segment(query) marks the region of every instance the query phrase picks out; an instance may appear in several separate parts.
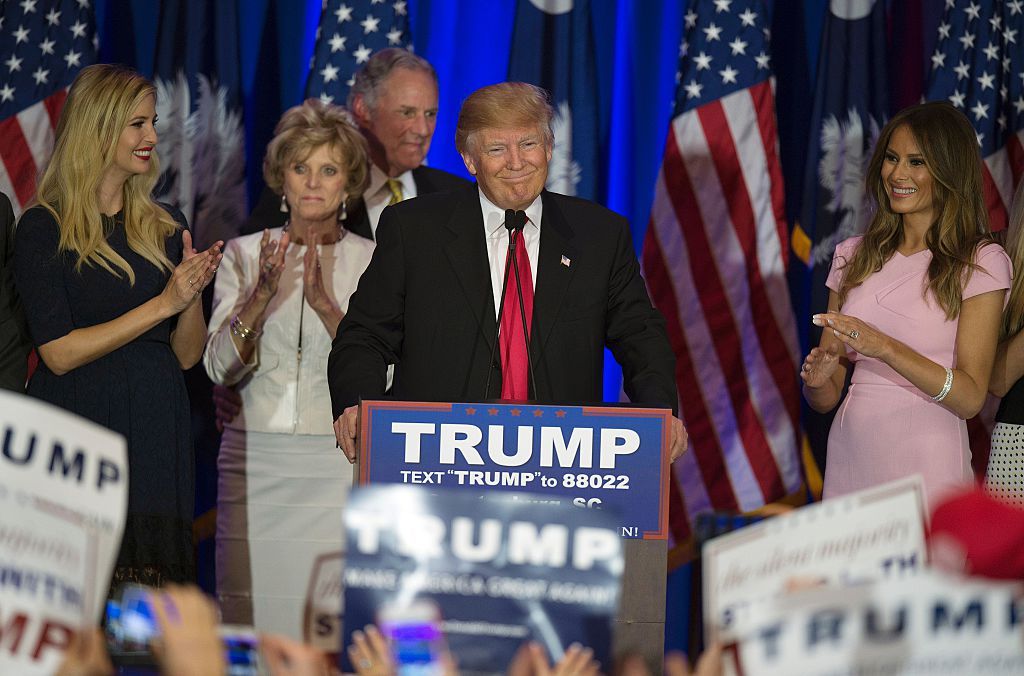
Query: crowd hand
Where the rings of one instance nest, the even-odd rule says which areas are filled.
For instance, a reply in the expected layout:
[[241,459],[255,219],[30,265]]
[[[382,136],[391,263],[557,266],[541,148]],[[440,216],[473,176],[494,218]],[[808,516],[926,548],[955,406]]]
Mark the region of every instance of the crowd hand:
[[859,353],[867,357],[879,357],[884,351],[888,340],[888,336],[878,331],[868,324],[854,317],[832,312],[812,315],[812,321],[816,326],[831,328],[834,336],[840,341]]
[[114,670],[107,653],[105,637],[98,627],[92,627],[75,633],[72,637],[62,662],[54,676],[113,676]]
[[357,445],[360,425],[358,404],[346,408],[343,412],[333,423],[337,444],[343,451],[350,463],[354,463],[357,456]]
[[269,298],[276,294],[281,274],[284,268],[285,260],[285,254],[289,246],[290,241],[288,232],[283,233],[279,242],[270,238],[270,233],[269,229],[264,229],[260,242],[258,290],[264,293]]
[[599,676],[599,665],[593,658],[593,651],[576,643],[571,644],[557,664],[551,666],[544,648],[534,640],[522,645],[515,655],[507,671],[507,676]]
[[279,635],[261,635],[260,640],[260,650],[270,676],[331,676],[331,671],[325,654],[316,648]]
[[393,676],[396,672],[396,668],[386,641],[377,628],[372,625],[367,625],[363,631],[355,630],[352,635],[352,644],[348,649],[349,658],[358,676]]
[[677,417],[673,417],[670,422],[671,428],[671,444],[670,448],[671,458],[670,462],[674,462],[686,452],[688,441],[688,434],[682,421]]
[[723,672],[722,648],[720,644],[714,643],[708,647],[699,657],[693,670],[690,670],[687,658],[683,653],[676,651],[671,652],[666,655],[664,665],[664,676],[721,676]]
[[226,670],[223,644],[217,632],[218,617],[216,607],[211,599],[194,586],[169,585],[164,589],[151,591],[148,600],[159,629],[159,637],[154,640],[151,647],[164,676],[223,676]]
[[242,400],[240,396],[234,388],[217,384],[214,384],[212,391],[212,399],[215,407],[216,417],[216,427],[219,432],[223,432],[225,425],[234,420],[241,410]]
[[806,386],[812,388],[820,387],[829,382],[839,363],[839,358],[834,348],[827,349],[815,346],[806,357],[800,370],[800,376]]
[[184,248],[182,262],[175,267],[161,295],[172,315],[179,314],[196,300],[201,292],[213,279],[223,255],[221,251],[224,242],[219,241],[203,252],[196,252],[192,247],[191,234],[186,230],[182,234]]

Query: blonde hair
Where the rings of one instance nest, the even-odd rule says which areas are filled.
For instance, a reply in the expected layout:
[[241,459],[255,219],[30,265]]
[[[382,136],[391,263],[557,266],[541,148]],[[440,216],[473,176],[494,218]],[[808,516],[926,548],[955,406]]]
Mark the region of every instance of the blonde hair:
[[[135,71],[115,65],[97,64],[82,69],[72,84],[56,128],[54,152],[38,183],[36,201],[56,218],[60,230],[59,250],[77,253],[76,271],[86,264],[99,266],[116,276],[125,275],[132,286],[136,275],[130,264],[107,243],[99,207],[98,191],[106,171],[114,164],[118,141],[133,113],[147,96],[157,96],[154,85]],[[146,173],[130,175],[122,187],[124,223],[129,248],[157,267],[170,272],[174,266],[166,255],[165,241],[180,227],[167,212],[153,201],[151,194],[159,175],[158,157],[153,152]]]
[[369,180],[368,153],[366,141],[353,123],[349,114],[343,107],[326,103],[316,98],[310,98],[286,111],[275,128],[275,136],[268,145],[263,165],[263,174],[267,186],[277,194],[282,194],[285,168],[295,162],[303,161],[317,148],[325,144],[340,155],[342,167],[347,178],[345,190],[347,194],[346,202],[350,203],[360,198]]
[[844,303],[849,292],[882,267],[894,255],[903,239],[903,216],[892,211],[881,171],[891,138],[897,129],[905,127],[914,137],[933,181],[934,221],[926,235],[926,243],[933,256],[927,270],[928,286],[950,321],[959,315],[963,288],[969,276],[977,267],[973,260],[977,247],[993,240],[989,232],[988,214],[984,204],[980,156],[975,132],[966,117],[947,102],[929,102],[906,108],[893,117],[883,129],[870,162],[866,178],[866,190],[876,209],[861,243],[852,257],[842,265],[843,275],[839,291],[840,307]]
[[476,90],[462,104],[457,122],[455,142],[458,153],[466,153],[470,151],[476,133],[486,128],[519,127],[540,126],[543,132],[547,146],[554,144],[551,123],[554,113],[546,91],[534,85],[520,82],[503,82]]
[[1024,329],[1024,180],[1018,184],[1010,209],[1006,249],[1011,259],[1014,276],[1012,285],[1003,317],[1000,340],[1004,340]]

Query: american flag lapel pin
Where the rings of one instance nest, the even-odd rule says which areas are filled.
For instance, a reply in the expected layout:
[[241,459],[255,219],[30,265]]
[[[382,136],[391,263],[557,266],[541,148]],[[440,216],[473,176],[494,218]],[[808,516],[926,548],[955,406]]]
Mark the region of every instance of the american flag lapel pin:
[[561,254],[561,265],[562,265],[568,268],[571,264],[571,262],[570,258],[563,254],[562,256]]

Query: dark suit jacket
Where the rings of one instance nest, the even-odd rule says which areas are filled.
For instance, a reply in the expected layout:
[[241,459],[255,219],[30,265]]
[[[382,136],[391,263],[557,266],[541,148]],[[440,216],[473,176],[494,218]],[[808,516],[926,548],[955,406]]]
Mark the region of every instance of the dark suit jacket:
[[[428,195],[386,208],[379,222],[377,247],[340,326],[329,360],[329,376],[334,416],[362,398],[378,398],[384,394],[386,364],[396,363],[393,397],[408,400],[472,401],[499,397],[502,380],[497,360],[489,360],[497,326],[478,190],[474,188]],[[632,402],[676,409],[677,396],[673,376],[675,360],[660,313],[651,305],[632,247],[627,220],[596,204],[545,191],[531,339],[538,402],[545,403],[585,404],[602,401],[604,347],[608,345],[623,368],[625,390]],[[488,392],[484,392],[489,370],[492,381]]]
[[[241,230],[240,235],[251,234],[267,228],[282,227],[287,219],[287,214],[280,211],[281,197],[265,187],[258,202]],[[411,172],[419,195],[458,189],[470,185],[470,181],[445,171],[424,166],[420,166]],[[360,200],[350,211],[344,225],[349,231],[368,239],[373,240],[372,230],[364,201]]]
[[21,305],[15,288],[13,276],[13,257],[15,220],[11,204],[7,196],[0,193],[0,388],[24,392],[27,373],[27,360],[31,347],[26,324]]

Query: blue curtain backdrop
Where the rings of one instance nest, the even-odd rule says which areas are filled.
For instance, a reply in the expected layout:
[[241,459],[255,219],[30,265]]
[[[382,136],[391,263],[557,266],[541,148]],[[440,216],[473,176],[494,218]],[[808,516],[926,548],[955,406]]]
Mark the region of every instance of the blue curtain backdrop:
[[[675,72],[686,4],[685,0],[592,0],[600,104],[610,120],[606,152],[606,205],[629,218],[638,251],[643,238],[675,92]],[[433,166],[466,175],[453,143],[456,116],[462,100],[476,88],[506,79],[517,0],[412,0],[409,4],[414,49],[433,63],[441,81],[439,120],[428,162]],[[239,2],[238,34],[247,141],[247,172],[250,202],[259,194],[262,153],[281,112],[302,100],[321,7],[321,0],[215,0],[221,2]],[[779,75],[780,130],[784,169],[795,172],[787,186],[799,186],[802,169],[805,105],[817,62],[818,40],[827,4],[814,0],[775,0],[774,44],[776,71]],[[126,63],[149,75],[153,72],[160,3],[152,0],[96,0],[101,60]],[[792,204],[798,203],[799,191],[786,194]],[[788,168],[787,156],[798,158]],[[788,110],[786,99],[796,103]]]

